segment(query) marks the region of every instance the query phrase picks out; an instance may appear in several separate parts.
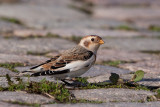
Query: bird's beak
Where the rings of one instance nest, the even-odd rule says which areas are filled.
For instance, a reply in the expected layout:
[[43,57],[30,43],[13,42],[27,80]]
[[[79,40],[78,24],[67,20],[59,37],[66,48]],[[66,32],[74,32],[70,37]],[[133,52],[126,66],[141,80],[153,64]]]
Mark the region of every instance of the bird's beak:
[[104,42],[105,41],[101,40],[100,39],[99,44],[104,44]]

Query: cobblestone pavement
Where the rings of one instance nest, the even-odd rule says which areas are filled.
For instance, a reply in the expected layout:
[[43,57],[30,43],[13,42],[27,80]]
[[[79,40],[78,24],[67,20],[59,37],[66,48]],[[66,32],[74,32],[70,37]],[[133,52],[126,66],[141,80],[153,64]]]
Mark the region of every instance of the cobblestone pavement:
[[[88,82],[93,83],[108,81],[111,73],[116,73],[125,79],[130,79],[133,73],[139,70],[143,70],[145,73],[144,78],[137,83],[139,84],[153,89],[147,90],[137,90],[121,88],[103,88],[73,90],[69,90],[77,100],[89,100],[90,102],[79,104],[81,103],[71,104],[57,104],[56,100],[45,95],[37,93],[32,94],[30,93],[18,91],[0,91],[0,107],[11,107],[32,106],[53,107],[51,106],[60,107],[62,106],[67,107],[98,107],[96,106],[103,107],[135,107],[139,106],[144,107],[158,107],[160,104],[160,99],[156,98],[157,93],[154,90],[160,88],[160,0],[82,0],[84,1],[78,0],[0,0],[0,87],[9,87],[6,77],[6,73],[10,75],[12,81],[16,82],[15,76],[19,72],[23,71],[36,64],[39,64],[60,52],[64,50],[75,46],[77,43],[83,36],[93,34],[101,36],[106,43],[99,49],[96,64],[88,72],[82,75],[82,77],[87,77]],[[30,77],[30,81],[36,82],[40,82],[44,77]],[[63,83],[61,81],[57,81],[50,77],[45,77],[47,81]],[[22,81],[28,82],[28,77],[21,77]],[[13,68],[8,66],[11,65],[17,63]]]

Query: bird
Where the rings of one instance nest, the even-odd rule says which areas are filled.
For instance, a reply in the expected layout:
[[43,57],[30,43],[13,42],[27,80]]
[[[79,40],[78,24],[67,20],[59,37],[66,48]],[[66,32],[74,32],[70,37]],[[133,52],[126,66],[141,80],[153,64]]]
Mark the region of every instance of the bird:
[[70,49],[64,51],[48,60],[43,63],[32,67],[28,70],[21,72],[20,75],[26,74],[27,73],[31,73],[30,76],[52,76],[56,78],[57,79],[62,80],[70,78],[74,78],[80,76],[89,70],[96,60],[97,50],[99,49],[100,45],[104,44],[104,42],[100,36],[94,35],[87,35],[81,39],[78,45]]

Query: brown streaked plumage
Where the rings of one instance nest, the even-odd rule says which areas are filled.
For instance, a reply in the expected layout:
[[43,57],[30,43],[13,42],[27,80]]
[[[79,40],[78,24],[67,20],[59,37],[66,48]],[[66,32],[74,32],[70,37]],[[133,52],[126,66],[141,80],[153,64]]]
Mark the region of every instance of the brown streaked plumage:
[[[52,75],[60,79],[63,79],[67,77],[74,77],[79,76],[86,72],[94,63],[96,60],[96,54],[98,49],[100,45],[104,43],[101,37],[94,35],[89,35],[91,36],[87,36],[81,39],[80,43],[75,47],[67,50],[60,54],[52,58],[44,63],[41,64],[31,68],[29,71],[30,72],[32,72],[32,76],[50,75]],[[24,71],[24,73],[26,72],[28,71]]]

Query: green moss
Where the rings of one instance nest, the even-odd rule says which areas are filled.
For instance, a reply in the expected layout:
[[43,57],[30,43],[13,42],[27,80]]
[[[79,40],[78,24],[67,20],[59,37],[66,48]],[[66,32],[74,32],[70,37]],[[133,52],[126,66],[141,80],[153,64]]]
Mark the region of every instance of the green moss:
[[47,32],[46,37],[56,38],[60,38],[60,36],[58,34],[48,33]]
[[70,37],[66,37],[65,39],[70,40],[76,43],[79,43],[82,38],[83,37],[75,36],[74,35]]
[[18,72],[19,71],[14,68],[20,66],[25,66],[21,63],[2,63],[1,62],[0,67],[6,68],[14,72]]
[[115,27],[111,27],[111,29],[126,30],[127,31],[136,31],[136,29],[128,26],[126,25],[122,25]]
[[92,15],[93,14],[93,10],[92,12],[91,8],[89,8],[85,5],[81,6],[69,5],[69,7],[75,9],[88,15]]
[[39,107],[40,107],[40,104],[35,103],[33,104],[28,103],[24,102],[14,101],[10,101],[6,103],[18,104],[24,106]]
[[156,98],[160,100],[160,87],[157,91],[157,95],[155,95]]
[[143,50],[139,52],[145,53],[152,54],[160,54],[160,51],[158,50]]
[[[16,37],[20,39],[33,39],[33,38],[61,38],[59,35],[56,34],[48,33],[46,35],[33,35],[31,34],[31,35],[28,35],[23,37]],[[11,36],[7,38],[14,38]],[[15,38],[15,37],[14,37]]]
[[0,17],[1,20],[12,23],[22,25],[24,24],[19,20],[15,18],[5,17]]
[[118,61],[104,61],[100,64],[107,65],[117,67],[118,67],[119,64],[127,63],[124,61],[120,61],[116,60]]
[[47,54],[48,53],[50,52],[36,52],[28,51],[27,54],[30,55],[43,56]]
[[150,25],[148,29],[150,29],[148,30],[159,32],[160,30],[160,26],[151,25],[151,27]]

